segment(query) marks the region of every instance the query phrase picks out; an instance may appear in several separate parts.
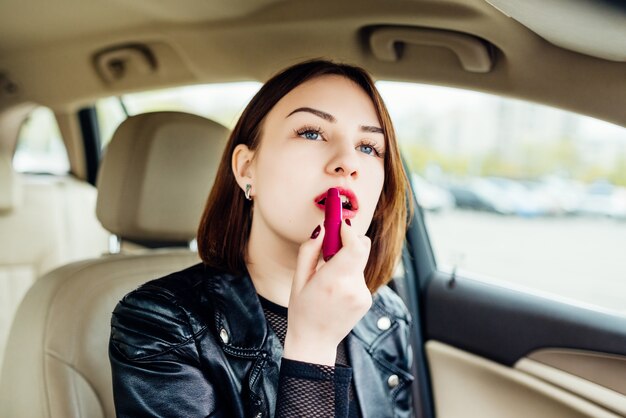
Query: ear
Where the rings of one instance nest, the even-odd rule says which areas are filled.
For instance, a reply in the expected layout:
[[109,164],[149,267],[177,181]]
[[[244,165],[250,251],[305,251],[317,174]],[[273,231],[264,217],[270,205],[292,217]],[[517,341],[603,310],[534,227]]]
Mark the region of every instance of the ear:
[[254,167],[253,162],[255,153],[249,149],[247,145],[243,144],[239,144],[235,148],[232,154],[231,161],[231,167],[236,180],[240,188],[245,191],[247,184],[251,184],[254,191]]

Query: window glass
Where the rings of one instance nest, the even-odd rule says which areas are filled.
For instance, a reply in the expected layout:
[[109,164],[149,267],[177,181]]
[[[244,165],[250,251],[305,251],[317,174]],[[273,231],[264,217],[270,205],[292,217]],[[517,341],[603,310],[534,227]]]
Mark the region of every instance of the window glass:
[[402,151],[411,169],[411,178],[419,204],[424,210],[427,227],[439,269],[449,271],[456,266],[466,274],[483,280],[502,281],[626,314],[626,287],[624,253],[626,246],[626,129],[605,122],[536,104],[479,93],[448,88],[396,82],[379,82],[378,86],[392,116]]
[[114,132],[117,128],[127,117],[119,97],[108,97],[97,101],[95,106],[100,134],[101,146],[103,149],[108,144]]
[[101,137],[102,148],[109,142],[116,128],[126,117],[122,102],[130,115],[158,111],[181,111],[195,114],[209,118],[232,129],[244,107],[258,90],[262,84],[257,82],[237,82],[229,83],[190,86],[124,95],[120,98],[114,97],[99,100],[96,104]]
[[49,108],[39,107],[33,110],[22,126],[19,132],[16,149],[13,159],[13,164],[16,171],[21,172],[64,174],[68,173],[70,168],[67,153],[54,114]]

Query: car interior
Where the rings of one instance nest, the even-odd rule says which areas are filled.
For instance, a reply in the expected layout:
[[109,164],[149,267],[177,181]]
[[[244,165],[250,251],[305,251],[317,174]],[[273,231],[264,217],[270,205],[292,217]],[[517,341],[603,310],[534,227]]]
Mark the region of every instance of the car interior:
[[[193,237],[229,134],[228,123],[189,112],[155,106],[134,114],[124,105],[123,96],[164,89],[242,82],[262,83],[279,70],[297,62],[318,57],[360,65],[380,81],[414,83],[460,89],[546,105],[626,128],[626,5],[610,0],[541,1],[485,0],[347,0],[343,1],[251,0],[228,2],[81,2],[70,0],[47,2],[4,0],[0,6],[0,417],[114,417],[108,347],[111,312],[123,295],[145,282],[199,262]],[[455,267],[445,271],[438,260],[427,210],[416,187],[417,209],[408,230],[401,260],[390,286],[403,298],[413,318],[413,399],[415,417],[626,417],[626,293],[612,292],[618,309],[606,309],[523,288],[478,279]],[[20,169],[21,138],[42,108],[49,110],[68,169],[59,173],[36,160],[28,169]],[[121,107],[123,121],[111,127],[111,139],[103,138],[99,102],[108,97]],[[567,284],[567,268],[558,266],[549,275]],[[617,286],[625,286],[624,267],[610,273]],[[603,288],[601,280],[587,276],[590,292]],[[520,270],[521,254],[515,254],[506,269]],[[623,160],[626,168],[626,130],[621,130]],[[591,254],[598,243],[578,242]],[[624,222],[609,225],[624,237]],[[538,264],[533,271],[539,275],[544,267]]]

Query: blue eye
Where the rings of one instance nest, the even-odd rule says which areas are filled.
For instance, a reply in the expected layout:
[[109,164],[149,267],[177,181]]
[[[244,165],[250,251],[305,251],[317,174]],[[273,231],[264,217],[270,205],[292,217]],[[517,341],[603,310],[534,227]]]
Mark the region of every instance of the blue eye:
[[368,141],[364,141],[356,147],[358,149],[367,155],[375,156],[377,157],[381,157],[381,159],[384,155],[384,151],[375,143],[371,143]]
[[319,134],[318,132],[308,131],[304,133],[304,137],[307,139],[313,140],[317,140],[319,136]]
[[305,139],[313,141],[323,140],[323,133],[321,129],[322,128],[318,128],[309,126],[306,126],[298,130],[294,131],[296,135]]
[[372,146],[366,145],[360,145],[359,148],[365,153],[369,155],[373,155],[376,152]]

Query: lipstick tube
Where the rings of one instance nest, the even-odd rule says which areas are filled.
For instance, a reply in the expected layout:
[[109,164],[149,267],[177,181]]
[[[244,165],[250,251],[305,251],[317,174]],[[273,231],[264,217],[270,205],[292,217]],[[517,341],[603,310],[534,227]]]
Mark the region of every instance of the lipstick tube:
[[327,193],[325,204],[325,218],[324,220],[325,234],[322,246],[322,253],[324,261],[327,261],[341,249],[342,245],[340,231],[342,220],[342,204],[338,188],[330,188]]

